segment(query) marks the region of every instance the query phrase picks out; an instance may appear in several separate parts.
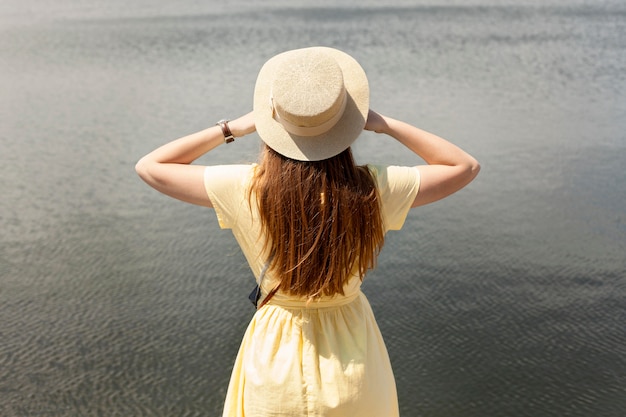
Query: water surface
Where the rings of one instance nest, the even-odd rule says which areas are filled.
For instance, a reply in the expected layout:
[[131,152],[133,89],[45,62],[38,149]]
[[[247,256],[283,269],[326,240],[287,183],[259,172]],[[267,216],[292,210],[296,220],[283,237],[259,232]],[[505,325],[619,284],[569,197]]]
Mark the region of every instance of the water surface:
[[[371,273],[364,284],[387,344],[396,374],[402,416],[544,416],[619,417],[626,413],[626,211],[626,9],[621,2],[419,2],[363,3],[357,8],[332,2],[209,2],[155,3],[41,2],[37,5],[9,0],[0,7],[0,190],[0,416],[219,415],[237,347],[253,312],[246,298],[253,280],[230,232],[219,230],[213,211],[169,200],[143,185],[132,170],[136,159],[162,143],[249,110],[257,71],[265,60],[282,50],[318,44],[341,48],[359,59],[370,77],[373,108],[445,136],[477,156],[483,167],[477,180],[455,196],[411,213],[402,232],[390,233],[377,270]],[[415,164],[421,161],[393,141],[366,133],[354,147],[360,162]],[[253,135],[203,157],[202,163],[254,162],[260,141]]]

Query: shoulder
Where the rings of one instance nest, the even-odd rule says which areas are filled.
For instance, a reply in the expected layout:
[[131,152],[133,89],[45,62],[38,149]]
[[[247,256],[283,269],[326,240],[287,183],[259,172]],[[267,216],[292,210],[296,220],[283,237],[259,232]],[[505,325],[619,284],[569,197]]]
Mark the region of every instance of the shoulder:
[[419,169],[416,167],[403,166],[387,165],[378,165],[368,164],[367,166],[379,189],[390,189],[405,188],[411,190],[419,188],[420,176]]
[[381,205],[382,215],[386,230],[399,230],[402,226],[416,196],[418,194],[420,182],[420,174],[417,167],[397,166],[367,165],[373,177],[377,187]]
[[214,185],[229,183],[245,183],[250,179],[257,165],[255,164],[231,164],[227,165],[218,165],[206,166],[204,170],[204,179],[205,185]]
[[231,228],[236,222],[237,216],[242,207],[246,206],[248,186],[257,164],[247,164],[245,165],[222,165],[206,166],[204,172],[204,183],[206,192],[217,214],[220,226],[223,228]]
[[209,196],[214,198],[216,194],[225,194],[236,193],[245,188],[246,188],[255,170],[256,164],[234,164],[230,165],[218,165],[206,166],[204,169],[204,184]]
[[211,165],[205,167],[205,175],[215,175],[231,177],[245,176],[250,174],[255,168],[258,164],[230,164],[226,165]]

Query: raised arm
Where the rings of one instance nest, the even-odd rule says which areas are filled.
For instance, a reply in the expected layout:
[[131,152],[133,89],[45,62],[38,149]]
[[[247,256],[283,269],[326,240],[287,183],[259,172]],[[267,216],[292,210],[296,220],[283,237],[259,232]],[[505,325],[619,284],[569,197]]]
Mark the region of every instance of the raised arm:
[[[206,129],[178,139],[164,145],[149,153],[138,161],[135,168],[138,174],[147,184],[166,195],[190,203],[209,207],[213,207],[204,188],[204,167],[190,164],[199,157],[215,148],[224,142],[224,136],[220,126],[213,126]],[[252,112],[230,122],[229,127],[234,137],[240,137],[253,132],[255,128]]]
[[479,172],[480,166],[476,159],[455,145],[440,137],[398,120],[382,115],[370,110],[365,129],[389,135],[404,145],[424,160],[429,165],[422,165],[418,166],[421,178],[419,191],[413,203],[412,207],[424,205],[441,199],[459,190],[471,182]]

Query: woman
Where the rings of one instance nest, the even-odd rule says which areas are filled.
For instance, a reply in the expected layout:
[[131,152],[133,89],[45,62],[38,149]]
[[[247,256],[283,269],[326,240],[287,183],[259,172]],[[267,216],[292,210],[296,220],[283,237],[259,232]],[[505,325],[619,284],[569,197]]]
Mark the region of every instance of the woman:
[[[255,88],[253,112],[231,121],[219,121],[217,125],[166,144],[142,158],[135,167],[143,180],[162,193],[187,202],[214,208],[221,228],[231,228],[260,286],[260,305],[247,330],[236,359],[226,399],[224,416],[398,416],[398,406],[394,378],[386,349],[368,302],[359,287],[367,270],[373,267],[387,231],[401,229],[409,209],[444,198],[468,184],[478,173],[480,164],[463,150],[437,136],[370,110],[368,79],[359,64],[347,54],[331,48],[316,47],[285,52],[270,59],[260,71]],[[356,166],[349,147],[364,129],[390,135],[424,160],[428,165],[412,167],[378,166]],[[256,131],[265,143],[259,164],[211,166],[190,165],[194,160],[218,146]]]

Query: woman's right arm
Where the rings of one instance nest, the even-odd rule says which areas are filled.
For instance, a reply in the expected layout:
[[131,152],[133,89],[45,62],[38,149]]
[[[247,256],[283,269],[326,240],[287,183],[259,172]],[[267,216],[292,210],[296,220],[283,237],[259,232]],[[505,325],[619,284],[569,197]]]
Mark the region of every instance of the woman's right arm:
[[[196,159],[224,143],[224,136],[220,127],[213,126],[201,131],[191,134],[170,142],[154,150],[139,160],[136,165],[136,170],[139,176],[149,185],[164,194],[183,201],[212,208],[212,203],[207,195],[204,183],[204,167],[192,164]],[[247,114],[229,122],[230,130],[235,137],[241,137],[255,131],[253,112]]]
[[424,160],[429,165],[422,165],[418,166],[421,178],[419,191],[412,205],[414,207],[434,202],[450,195],[464,187],[474,179],[480,170],[480,166],[476,159],[455,145],[438,136],[420,129],[404,122],[382,115],[370,110],[365,129],[389,135],[404,145]]

